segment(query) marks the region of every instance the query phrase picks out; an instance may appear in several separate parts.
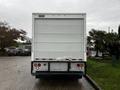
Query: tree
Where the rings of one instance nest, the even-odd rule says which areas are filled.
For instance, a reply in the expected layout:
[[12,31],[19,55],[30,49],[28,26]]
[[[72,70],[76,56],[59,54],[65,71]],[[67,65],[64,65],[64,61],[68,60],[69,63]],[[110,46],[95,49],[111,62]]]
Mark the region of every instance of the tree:
[[90,40],[92,40],[90,36],[87,36],[87,44],[88,46],[92,46],[92,41]]
[[93,46],[91,37],[89,36],[87,36],[87,56],[91,56],[91,46]]
[[119,40],[120,38],[120,26],[119,24],[118,30]]
[[112,57],[113,65],[118,59],[119,61],[119,54],[120,56],[119,52],[120,54],[120,48],[119,37],[117,33],[113,32],[111,33],[107,33],[106,36],[106,41],[107,49],[110,54]]
[[104,41],[106,32],[104,31],[100,31],[93,29],[89,32],[89,34],[90,36],[93,41],[94,46],[96,51],[96,58],[98,55],[99,50],[100,52],[104,52],[105,50],[105,39]]
[[92,39],[94,47],[96,51],[96,56],[98,56],[98,53],[99,51],[102,52],[102,56],[104,57],[104,53],[106,52],[110,52],[109,53],[111,56],[116,58],[117,61],[120,57],[120,27],[119,25],[118,32],[119,33],[113,32],[107,33],[104,31],[100,31],[93,29],[89,32],[90,37],[89,35],[87,39],[88,43],[86,44],[90,45],[91,42],[90,42]]
[[15,40],[19,39],[24,40],[24,35],[25,37],[26,33],[24,30],[18,30],[14,28],[11,28],[7,23],[1,22],[0,25],[0,50],[4,52],[6,47],[8,47],[13,46],[17,44],[17,41]]
[[[113,49],[114,49],[116,48],[113,46],[115,46],[115,45],[118,41],[118,34],[116,33],[107,33],[106,35],[105,42],[107,46],[107,50],[108,50],[110,54],[115,53],[117,52],[114,51],[113,53]],[[114,47],[114,48],[113,48],[111,47]]]
[[120,26],[119,24],[118,31],[118,40],[119,46],[118,48],[119,52],[118,57],[120,60]]

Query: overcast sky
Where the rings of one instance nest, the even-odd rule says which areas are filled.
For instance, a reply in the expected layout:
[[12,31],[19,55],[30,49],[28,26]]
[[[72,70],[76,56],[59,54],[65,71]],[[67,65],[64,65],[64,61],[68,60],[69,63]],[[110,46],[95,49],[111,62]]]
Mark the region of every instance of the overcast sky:
[[12,26],[16,28],[26,30],[27,32],[29,37],[33,36],[32,35],[31,30],[32,32],[32,13],[35,12],[47,12],[70,13],[74,12],[75,13],[83,13],[81,12],[87,13],[87,32],[93,28],[101,30],[105,30],[108,31],[108,28],[110,25],[111,29],[114,29],[114,31],[117,31],[118,26],[120,23],[120,0],[0,0],[0,21],[6,21]]

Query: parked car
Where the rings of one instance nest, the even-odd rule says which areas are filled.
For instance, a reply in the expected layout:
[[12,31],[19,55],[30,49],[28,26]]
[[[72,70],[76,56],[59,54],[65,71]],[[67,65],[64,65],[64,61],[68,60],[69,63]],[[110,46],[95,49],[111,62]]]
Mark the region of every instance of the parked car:
[[28,49],[21,49],[19,48],[17,53],[18,57],[19,55],[22,56],[26,56],[31,55],[31,51]]
[[6,49],[7,52],[9,56],[13,56],[17,55],[17,51],[18,53],[17,48],[13,47],[10,47]]
[[8,55],[11,56],[26,56],[31,55],[31,50],[29,49],[23,49],[14,47],[10,47],[5,49]]

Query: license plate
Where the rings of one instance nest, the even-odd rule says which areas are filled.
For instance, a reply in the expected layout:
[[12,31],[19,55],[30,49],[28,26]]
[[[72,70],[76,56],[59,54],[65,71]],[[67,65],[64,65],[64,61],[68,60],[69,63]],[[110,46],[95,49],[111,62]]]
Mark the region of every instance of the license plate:
[[50,63],[50,71],[67,71],[68,69],[68,63]]

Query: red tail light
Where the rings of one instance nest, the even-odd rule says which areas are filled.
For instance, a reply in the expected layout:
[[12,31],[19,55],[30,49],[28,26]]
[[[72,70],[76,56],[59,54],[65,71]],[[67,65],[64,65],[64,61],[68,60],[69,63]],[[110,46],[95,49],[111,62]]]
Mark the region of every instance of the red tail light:
[[38,66],[39,67],[42,65],[39,63]]
[[80,67],[80,64],[77,64],[77,67]]

